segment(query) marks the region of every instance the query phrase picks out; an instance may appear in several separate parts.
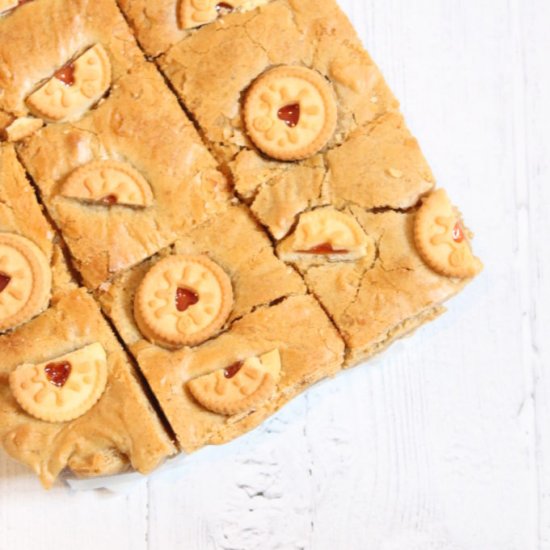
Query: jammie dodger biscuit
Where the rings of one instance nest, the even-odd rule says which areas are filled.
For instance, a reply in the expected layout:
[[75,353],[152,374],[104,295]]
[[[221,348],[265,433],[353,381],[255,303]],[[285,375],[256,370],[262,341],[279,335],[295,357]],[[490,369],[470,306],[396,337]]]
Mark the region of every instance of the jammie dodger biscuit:
[[51,78],[28,97],[26,101],[27,105],[33,114],[46,120],[53,121],[68,121],[78,119],[82,114],[99,100],[109,88],[111,83],[111,65],[107,52],[100,44],[96,44],[73,61],[58,69]]
[[337,120],[337,110],[335,93],[327,80],[316,71],[304,67],[294,66],[281,66],[270,70],[260,76],[251,86],[246,96],[244,106],[244,119],[247,133],[255,145],[265,154],[276,159],[286,161],[304,159],[312,156],[324,147],[333,135]]
[[13,328],[29,320],[43,310],[47,305],[50,297],[52,276],[49,263],[43,252],[30,240],[17,234],[7,233],[0,233],[0,332]]
[[162,259],[149,270],[138,288],[134,301],[134,314],[136,322],[144,336],[153,342],[171,346],[195,345],[211,337],[221,329],[229,316],[233,303],[233,292],[230,278],[221,267],[205,256],[174,255]]
[[303,213],[300,217],[295,231],[279,245],[278,252],[281,259],[292,262],[293,261],[312,259],[322,257],[332,261],[354,261],[367,256],[374,255],[374,242],[366,234],[358,222],[351,214],[339,211],[332,207],[325,207]]
[[36,418],[50,422],[66,422],[82,416],[99,400],[106,387],[108,370],[105,350],[98,342],[47,362],[36,364],[23,364],[10,373],[10,388],[16,400],[25,411]]
[[201,376],[190,381],[187,385],[189,390],[197,402],[210,411],[223,415],[230,416],[248,411],[262,404],[271,397],[275,390],[280,377],[281,366],[280,357],[278,350],[274,350],[258,357],[255,356],[233,364],[209,374]]
[[423,259],[433,270],[448,277],[467,278],[477,275],[482,269],[482,262],[473,255],[470,242],[473,235],[464,225],[459,212],[451,203],[447,194],[444,189],[438,189],[425,198],[422,205],[416,215],[415,224],[415,240],[417,248]]
[[145,207],[150,206],[153,200],[153,195],[150,185],[141,174],[128,163],[110,160],[93,161],[78,168],[71,174],[62,187],[61,194],[66,197],[74,198],[86,202],[91,202],[106,205],[104,206],[120,205],[138,207]]

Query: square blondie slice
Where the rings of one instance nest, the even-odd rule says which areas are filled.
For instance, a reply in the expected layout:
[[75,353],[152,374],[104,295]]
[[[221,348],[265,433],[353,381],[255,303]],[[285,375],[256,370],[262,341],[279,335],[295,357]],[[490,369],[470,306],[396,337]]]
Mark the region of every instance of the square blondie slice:
[[37,201],[34,189],[27,179],[23,168],[18,161],[13,146],[5,144],[0,146],[0,332],[9,330],[28,321],[46,308],[50,301],[56,301],[58,296],[76,287],[66,262],[58,237],[50,225]]
[[143,57],[132,34],[114,0],[42,0],[29,2],[8,2],[0,16],[0,111],[4,129],[12,124],[11,136],[18,139],[37,129],[43,120],[50,122],[76,118],[99,101],[108,91],[111,85],[124,75],[137,63],[142,63]]
[[319,380],[335,375],[341,368],[344,355],[344,345],[336,330],[313,297],[307,295],[290,297],[275,305],[258,309],[235,322],[227,332],[197,347],[168,351],[143,341],[133,348],[142,370],[177,436],[181,448],[186,452],[192,452],[207,444],[219,444],[227,442],[254,428],[294,397]]
[[[204,338],[210,337],[237,319],[260,307],[292,295],[304,294],[306,290],[303,280],[294,269],[275,257],[271,242],[243,205],[235,205],[187,233],[180,236],[173,246],[159,254],[115,278],[112,283],[103,287],[97,294],[105,311],[113,321],[119,333],[131,350],[142,340],[149,338],[156,341],[142,324],[140,328],[136,314],[136,297],[147,282],[151,280],[154,284],[150,292],[155,295],[166,287],[171,293],[166,298],[167,316],[173,315],[175,320],[186,315],[185,310],[178,313],[176,309],[179,289],[191,291],[196,294],[198,307],[202,307],[200,281],[194,281],[185,274],[185,259],[204,261],[207,270],[201,268],[200,277],[207,277],[211,266],[223,283],[224,299],[227,306],[215,332]],[[155,284],[159,267],[165,264],[170,269],[170,261],[180,258],[184,260],[183,267],[179,267],[174,280],[161,274],[161,281]],[[204,289],[204,297],[211,293],[211,289]],[[160,338],[159,345],[171,345]],[[189,312],[193,311],[194,304],[190,304]],[[192,342],[180,345],[197,345]]]
[[146,0],[119,0],[119,6],[127,18],[141,46],[148,55],[156,57],[165,52],[171,46],[179,42],[197,29],[216,20],[223,20],[229,14],[235,11],[248,11],[268,2],[270,0],[232,0],[221,2],[217,0],[157,0],[153,2]]
[[0,363],[0,441],[8,454],[32,468],[39,475],[44,487],[51,487],[58,475],[66,468],[82,478],[115,474],[133,468],[142,473],[149,473],[176,450],[147,398],[128,358],[101,314],[98,306],[85,290],[79,289],[66,294],[44,313],[12,333],[0,336],[2,359]]
[[[302,216],[295,232],[278,245],[278,255],[295,265],[303,275],[309,288],[319,300],[338,328],[347,345],[347,365],[353,365],[382,351],[395,340],[409,333],[444,312],[443,303],[462,289],[471,279],[474,273],[459,277],[442,274],[429,265],[419,250],[417,233],[418,210],[407,212],[386,211],[377,213],[354,206],[343,210],[327,207],[309,212]],[[312,250],[308,241],[322,243]],[[445,243],[443,249],[450,251],[452,246]],[[347,244],[336,245],[331,239]]]
[[187,231],[228,206],[231,197],[225,177],[217,171],[215,162],[153,64],[142,62],[113,85],[109,98],[78,121],[47,126],[19,145],[19,155],[40,190],[42,199],[64,238],[86,286],[94,289],[117,273],[137,264],[173,242],[179,232]]

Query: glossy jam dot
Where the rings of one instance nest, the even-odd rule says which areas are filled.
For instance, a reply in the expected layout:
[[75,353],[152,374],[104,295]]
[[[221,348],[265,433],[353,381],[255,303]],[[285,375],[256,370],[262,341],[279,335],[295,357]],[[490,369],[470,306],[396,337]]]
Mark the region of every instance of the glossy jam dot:
[[232,378],[239,372],[243,365],[243,361],[238,361],[228,367],[224,369],[224,376],[229,379]]
[[191,290],[184,288],[178,288],[176,292],[176,307],[178,311],[183,312],[193,305],[199,301],[199,295]]
[[233,11],[234,7],[230,4],[225,2],[221,2],[216,5],[216,10],[218,14],[222,14],[224,12],[229,12]]
[[117,204],[118,200],[117,196],[113,194],[111,194],[104,197],[100,200],[101,203],[109,206]]
[[70,375],[72,368],[70,363],[65,361],[60,363],[49,363],[45,368],[45,372],[48,379],[50,383],[58,387],[63,387],[67,381]]
[[348,250],[340,249],[334,249],[331,243],[323,243],[306,250],[300,251],[301,253],[322,255],[320,254],[345,254],[349,252]]
[[2,273],[0,273],[0,293],[2,293],[6,288],[9,284],[11,280],[11,277],[6,274]]
[[452,236],[453,240],[458,243],[459,243],[463,242],[465,238],[464,231],[460,222],[460,221],[455,224],[455,225],[453,229]]
[[55,78],[61,81],[68,86],[72,86],[75,81],[74,75],[75,69],[73,62],[69,64],[64,66],[54,73]]
[[296,127],[299,122],[300,118],[300,106],[297,102],[296,104],[290,104],[283,107],[278,110],[278,118],[283,121],[291,128]]

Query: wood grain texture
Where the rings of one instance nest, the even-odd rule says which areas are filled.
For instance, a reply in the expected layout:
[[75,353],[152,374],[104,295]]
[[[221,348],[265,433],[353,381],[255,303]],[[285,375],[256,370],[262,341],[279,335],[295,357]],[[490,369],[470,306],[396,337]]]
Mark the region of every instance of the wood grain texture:
[[550,550],[550,182],[550,64],[550,2],[540,0],[340,0],[387,77],[439,180],[454,198],[477,233],[476,249],[487,265],[482,277],[451,303],[449,313],[373,362],[314,388],[253,433],[229,445],[196,455],[178,474],[155,478],[127,496],[71,492],[60,486],[45,495],[30,474],[0,454],[0,550],[57,550],[75,545],[80,549],[293,550]]

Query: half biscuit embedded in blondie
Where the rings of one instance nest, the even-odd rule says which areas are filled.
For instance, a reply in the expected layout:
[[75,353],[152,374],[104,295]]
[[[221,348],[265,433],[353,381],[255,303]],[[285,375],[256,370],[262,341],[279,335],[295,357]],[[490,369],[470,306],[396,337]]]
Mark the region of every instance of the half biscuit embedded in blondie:
[[[176,452],[173,445],[148,401],[129,360],[105,321],[93,299],[82,289],[67,293],[49,309],[28,323],[11,333],[0,336],[2,359],[0,366],[0,442],[8,454],[35,470],[45,487],[50,487],[65,468],[82,477],[109,475],[133,468],[143,473],[151,472],[168,456]],[[70,367],[77,371],[83,359],[77,359],[76,353],[84,353],[88,346],[100,349],[106,363],[107,377],[103,392],[85,396],[93,406],[83,409],[72,409],[78,417],[63,422],[59,412],[77,403],[79,392],[89,392],[85,377],[92,377],[93,371],[86,367],[79,375],[81,379],[70,377]],[[10,385],[10,377],[24,364],[42,369],[44,377],[37,381],[44,387],[38,393],[26,398],[21,397],[20,391],[26,391],[24,379],[21,390],[16,377]],[[65,397],[58,391],[64,383],[70,394]],[[27,404],[27,398],[35,405],[22,408],[19,403]],[[17,394],[13,393],[12,383],[17,386]],[[59,399],[67,399],[65,406]],[[47,416],[48,420],[39,419]]]

